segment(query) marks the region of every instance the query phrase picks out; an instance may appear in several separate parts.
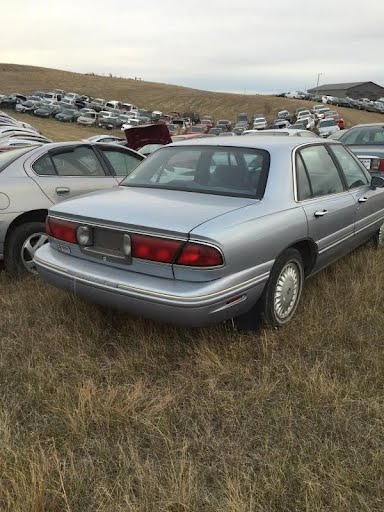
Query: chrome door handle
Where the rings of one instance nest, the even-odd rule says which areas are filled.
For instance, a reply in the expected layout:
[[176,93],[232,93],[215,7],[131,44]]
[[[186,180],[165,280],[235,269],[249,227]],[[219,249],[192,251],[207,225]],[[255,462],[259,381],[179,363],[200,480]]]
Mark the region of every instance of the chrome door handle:
[[325,210],[320,211],[316,211],[314,214],[315,217],[321,217],[327,214],[328,212],[328,211],[324,209]]
[[64,195],[69,193],[70,191],[70,189],[66,187],[57,187],[56,189],[56,193],[59,195]]
[[362,197],[358,199],[359,204],[360,203],[364,203],[367,202],[368,198],[367,200],[367,197]]

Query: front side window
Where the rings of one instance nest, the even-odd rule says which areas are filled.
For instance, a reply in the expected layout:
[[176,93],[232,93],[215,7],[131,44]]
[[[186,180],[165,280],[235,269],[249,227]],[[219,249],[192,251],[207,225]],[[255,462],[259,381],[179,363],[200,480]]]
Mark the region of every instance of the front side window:
[[269,165],[269,154],[264,150],[260,150],[244,148],[217,148],[210,146],[181,146],[161,148],[140,164],[140,166],[121,183],[125,186],[160,188],[235,196],[259,198],[263,196]]
[[141,161],[141,159],[129,154],[120,151],[112,150],[106,150],[102,150],[103,153],[112,167],[114,171],[117,176],[126,176],[132,172],[138,165]]
[[338,160],[346,178],[348,189],[355,188],[366,185],[369,183],[368,177],[358,161],[348,150],[341,145],[334,144],[330,147],[332,151]]
[[302,149],[299,153],[301,157],[309,178],[313,197],[318,197],[343,192],[344,188],[343,183],[337,168],[324,145],[315,145]]

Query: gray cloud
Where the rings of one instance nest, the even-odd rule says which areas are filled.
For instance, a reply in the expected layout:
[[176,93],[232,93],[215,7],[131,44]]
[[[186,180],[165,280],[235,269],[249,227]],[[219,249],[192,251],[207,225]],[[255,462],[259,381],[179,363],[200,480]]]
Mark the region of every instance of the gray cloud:
[[261,3],[253,0],[149,0],[139,3],[122,0],[91,0],[56,2],[45,0],[14,0],[10,8],[2,11],[2,27],[0,51],[0,61],[45,66],[83,72],[113,73],[122,76],[139,76],[148,80],[182,84],[204,89],[234,91],[275,91],[309,87],[315,84],[317,73],[322,72],[321,82],[368,80],[384,83],[384,71],[381,65],[382,49],[384,41],[382,22],[384,15],[384,2],[365,0],[363,9],[350,0],[324,0],[320,3],[303,0],[271,0]]

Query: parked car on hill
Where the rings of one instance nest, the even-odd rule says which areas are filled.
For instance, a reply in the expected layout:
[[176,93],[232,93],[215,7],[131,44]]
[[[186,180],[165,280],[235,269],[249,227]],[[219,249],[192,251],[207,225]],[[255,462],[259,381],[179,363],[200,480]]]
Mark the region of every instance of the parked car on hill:
[[90,111],[83,113],[77,118],[77,124],[82,125],[91,126],[95,126],[98,120],[98,114],[95,112],[88,112]]
[[337,138],[353,152],[362,162],[365,167],[373,174],[384,177],[384,127],[382,123],[373,123],[371,124],[360,124],[342,132]]
[[62,107],[58,104],[47,104],[45,105],[41,105],[36,108],[33,110],[33,114],[38,117],[45,118],[55,117],[60,111],[61,113]]
[[28,99],[28,100],[16,104],[15,107],[15,111],[21,113],[33,113],[34,110],[40,101],[41,100],[32,100]]
[[228,120],[223,119],[218,121],[217,120],[216,127],[219,128],[223,128],[223,131],[230,131],[231,129],[231,122]]
[[258,117],[254,119],[253,124],[253,129],[258,130],[262,130],[266,129],[268,125],[267,120],[263,117]]
[[4,259],[6,268],[11,274],[21,275],[34,270],[33,257],[35,250],[47,240],[44,230],[44,224],[48,208],[59,201],[99,189],[114,187],[143,160],[143,156],[134,151],[112,144],[106,144],[78,141],[63,143],[54,143],[16,149],[0,154],[0,176],[1,202],[0,259]]
[[65,108],[62,107],[62,111],[55,115],[55,119],[62,122],[75,122],[81,115],[79,111],[77,109]]
[[314,133],[304,129],[291,129],[292,125],[287,128],[270,129],[260,130],[246,130],[241,134],[245,136],[251,135],[254,136],[295,136],[308,138],[309,137],[319,137]]
[[340,129],[335,119],[329,118],[325,118],[320,120],[319,120],[317,127],[318,134],[322,137],[327,137],[333,133],[339,131]]
[[[372,238],[383,246],[384,204],[384,180],[370,175],[356,158],[342,144],[313,138],[250,136],[246,137],[203,138],[162,147],[137,167],[116,190],[104,191],[64,202],[51,208],[46,225],[49,243],[38,249],[34,257],[37,270],[43,279],[82,298],[142,316],[187,326],[199,326],[234,318],[238,326],[252,325],[260,314],[266,324],[277,328],[292,320],[299,304],[305,279]],[[150,210],[142,207],[150,203]]]

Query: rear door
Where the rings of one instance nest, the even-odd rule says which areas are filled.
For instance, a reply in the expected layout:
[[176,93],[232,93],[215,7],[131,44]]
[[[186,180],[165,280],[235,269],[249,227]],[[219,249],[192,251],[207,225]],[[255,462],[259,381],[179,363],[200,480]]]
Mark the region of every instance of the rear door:
[[26,171],[30,176],[36,182],[51,201],[56,203],[65,199],[97,190],[111,188],[117,186],[119,181],[116,177],[112,176],[108,167],[98,155],[91,145],[83,144],[85,145],[67,146],[51,149],[34,161],[30,161],[26,163]]
[[345,254],[353,247],[354,237],[355,209],[355,200],[346,188],[341,174],[325,145],[317,144],[312,146],[307,146],[299,150],[296,155],[297,198],[301,203],[307,217],[309,237],[314,240],[318,248],[317,269],[322,267]]

